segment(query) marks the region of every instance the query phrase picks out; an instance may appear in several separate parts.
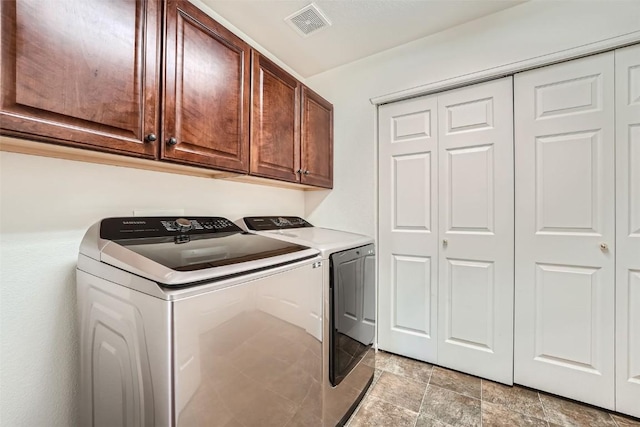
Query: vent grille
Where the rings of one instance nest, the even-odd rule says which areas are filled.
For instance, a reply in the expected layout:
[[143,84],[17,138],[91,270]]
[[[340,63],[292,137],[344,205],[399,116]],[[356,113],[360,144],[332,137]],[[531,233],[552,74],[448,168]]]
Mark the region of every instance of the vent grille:
[[319,8],[313,3],[312,3],[284,19],[300,35],[306,37],[321,30],[331,26],[331,23]]

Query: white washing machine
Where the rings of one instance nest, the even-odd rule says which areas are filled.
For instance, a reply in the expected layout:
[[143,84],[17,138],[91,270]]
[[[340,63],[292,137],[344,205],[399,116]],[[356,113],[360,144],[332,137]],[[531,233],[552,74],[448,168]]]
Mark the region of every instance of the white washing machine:
[[297,244],[245,233],[229,220],[218,217],[169,218],[165,217],[106,218],[88,229],[81,245],[77,269],[77,281],[80,329],[80,426],[255,426],[320,425],[324,423],[322,409],[322,261],[318,250]]
[[263,217],[245,217],[237,223],[249,232],[291,243],[314,248],[320,251],[323,264],[323,310],[324,316],[322,340],[323,344],[323,390],[324,406],[323,419],[326,425],[344,425],[372,382],[375,367],[373,347],[375,336],[376,301],[375,280],[375,249],[373,239],[363,235],[313,226],[302,218],[285,216],[267,216]]

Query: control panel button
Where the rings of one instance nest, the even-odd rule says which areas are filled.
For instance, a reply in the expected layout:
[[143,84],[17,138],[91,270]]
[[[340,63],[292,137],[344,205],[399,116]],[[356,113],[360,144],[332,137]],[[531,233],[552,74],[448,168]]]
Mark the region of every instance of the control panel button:
[[192,223],[190,220],[183,218],[179,218],[175,220],[174,224],[177,229],[177,230],[182,232],[191,230],[193,227]]

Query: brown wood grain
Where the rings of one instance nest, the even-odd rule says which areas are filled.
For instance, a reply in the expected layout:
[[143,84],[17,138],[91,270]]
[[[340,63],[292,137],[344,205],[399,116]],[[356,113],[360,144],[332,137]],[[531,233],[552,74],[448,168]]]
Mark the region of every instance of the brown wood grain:
[[0,2],[2,25],[2,49],[1,53],[2,85],[0,96],[0,127],[3,134],[18,135],[59,143],[153,158],[157,157],[157,143],[145,142],[145,136],[150,133],[157,134],[159,129],[159,59],[161,11],[156,1],[137,1],[67,0],[63,2],[39,0],[4,0]]
[[301,136],[301,167],[306,173],[301,174],[301,183],[328,188],[333,188],[333,105],[307,87],[303,85],[302,92],[302,113]]
[[251,122],[251,154],[250,158],[251,166],[250,171],[251,175],[274,178],[291,182],[299,182],[300,156],[300,82],[254,50],[252,58],[252,77],[253,99]]
[[[249,172],[249,128],[250,46],[193,5],[184,0],[169,0],[166,5],[166,24],[163,139],[161,154],[162,158],[188,164],[203,165],[232,171]],[[166,142],[172,137],[177,139],[177,145],[170,145]]]

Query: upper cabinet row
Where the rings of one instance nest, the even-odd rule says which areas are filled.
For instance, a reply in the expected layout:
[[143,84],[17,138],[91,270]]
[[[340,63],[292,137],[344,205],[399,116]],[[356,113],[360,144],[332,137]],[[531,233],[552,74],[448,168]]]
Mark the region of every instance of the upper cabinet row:
[[246,43],[190,3],[182,0],[105,2],[100,0],[69,0],[61,3],[38,0],[2,1],[1,124],[2,133],[97,150],[243,173],[322,187],[332,188],[332,132],[333,106],[254,50]]

